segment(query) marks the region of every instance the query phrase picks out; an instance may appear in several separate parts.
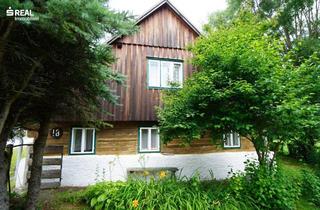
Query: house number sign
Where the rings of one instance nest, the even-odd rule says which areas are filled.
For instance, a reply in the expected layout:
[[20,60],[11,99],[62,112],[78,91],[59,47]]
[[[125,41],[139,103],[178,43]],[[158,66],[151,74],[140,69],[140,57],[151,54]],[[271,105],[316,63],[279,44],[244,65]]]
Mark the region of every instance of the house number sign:
[[63,131],[62,128],[53,128],[51,131],[51,136],[56,139],[58,139],[63,135]]

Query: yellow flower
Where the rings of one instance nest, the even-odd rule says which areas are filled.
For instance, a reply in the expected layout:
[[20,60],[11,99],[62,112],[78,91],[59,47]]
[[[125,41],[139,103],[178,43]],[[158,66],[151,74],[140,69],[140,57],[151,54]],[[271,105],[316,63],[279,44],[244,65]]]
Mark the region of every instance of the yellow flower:
[[148,171],[144,171],[143,174],[144,176],[148,176],[149,174],[149,172]]
[[132,204],[134,208],[137,208],[139,204],[139,201],[135,199],[135,200],[132,201]]
[[160,171],[159,176],[160,179],[164,178],[165,176],[166,178],[166,172],[164,171]]

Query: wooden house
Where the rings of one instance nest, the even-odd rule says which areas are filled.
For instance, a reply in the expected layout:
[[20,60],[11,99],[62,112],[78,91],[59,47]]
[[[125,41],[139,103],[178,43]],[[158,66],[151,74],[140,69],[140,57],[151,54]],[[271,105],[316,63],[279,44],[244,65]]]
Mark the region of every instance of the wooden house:
[[126,86],[112,85],[119,97],[120,106],[116,106],[106,103],[101,108],[113,114],[112,116],[100,113],[99,117],[114,126],[100,130],[90,127],[81,127],[74,123],[57,123],[52,126],[62,128],[63,133],[60,138],[53,138],[55,130],[51,130],[47,145],[64,145],[64,154],[62,172],[62,186],[85,186],[101,179],[114,180],[125,180],[130,172],[135,169],[170,168],[177,168],[182,175],[191,176],[198,170],[202,178],[209,178],[209,170],[218,178],[225,178],[231,168],[242,170],[244,160],[249,156],[254,157],[255,152],[251,143],[247,140],[234,133],[226,134],[226,141],[213,144],[209,136],[205,136],[203,139],[195,141],[191,146],[182,146],[179,141],[173,141],[166,145],[162,144],[158,133],[156,112],[155,107],[161,105],[161,91],[170,88],[171,81],[183,86],[183,81],[192,74],[194,68],[189,62],[192,54],[185,48],[196,40],[200,33],[169,1],[165,0],[146,12],[137,22],[139,30],[132,35],[112,38],[109,42],[117,59],[113,68],[126,76]]

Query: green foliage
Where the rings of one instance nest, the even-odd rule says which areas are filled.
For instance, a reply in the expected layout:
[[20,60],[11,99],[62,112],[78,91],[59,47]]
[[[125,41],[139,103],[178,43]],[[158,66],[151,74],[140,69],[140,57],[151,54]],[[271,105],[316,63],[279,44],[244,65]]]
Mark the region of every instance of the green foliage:
[[151,180],[147,182],[140,180],[131,180],[126,183],[120,182],[113,183],[109,182],[101,183],[91,187],[86,191],[85,196],[90,206],[95,209],[135,209],[135,204],[138,209],[192,209],[207,209],[210,205],[208,202],[207,196],[202,192],[198,190],[199,182],[194,182],[190,183],[184,182],[178,183],[174,180],[168,178],[167,180],[159,181]]
[[320,207],[320,177],[317,176],[313,173],[309,171],[305,170],[304,170],[302,174],[303,174],[302,195],[312,202],[316,205]]
[[234,174],[230,180],[230,190],[237,200],[251,200],[258,208],[263,209],[294,209],[296,200],[300,197],[300,184],[297,180],[292,178],[285,175],[281,168],[270,170],[265,167],[259,166],[253,162],[248,162],[245,169],[245,173]]
[[[184,177],[176,179],[168,177],[164,179],[130,179],[126,182],[104,182],[98,183],[80,191],[69,190],[62,192],[59,190],[57,194],[58,199],[50,199],[54,204],[58,201],[62,204],[71,204],[84,207],[84,203],[92,209],[104,209],[102,205],[109,205],[109,209],[186,209],[191,208],[188,206],[204,207],[200,209],[231,210],[282,209],[317,209],[312,202],[316,203],[319,187],[319,178],[315,176],[312,169],[306,164],[302,164],[292,159],[286,159],[282,158],[277,160],[278,165],[276,170],[271,171],[260,168],[255,164],[248,162],[245,173],[236,173],[230,179],[217,181],[217,180],[200,181],[199,177],[195,176],[190,179]],[[138,200],[138,204],[136,208],[132,205],[134,200]]]
[[223,27],[229,25],[232,20],[238,17],[243,12],[247,12],[253,14],[258,17],[261,21],[268,20],[273,23],[269,27],[275,35],[280,36],[286,43],[286,48],[291,49],[294,45],[295,40],[304,39],[317,40],[320,32],[319,9],[319,0],[278,0],[274,1],[266,0],[258,0],[254,1],[248,0],[227,0],[228,5],[226,9],[212,14],[209,19],[209,23],[205,27],[206,29]]
[[0,20],[1,30],[7,33],[0,40],[0,62],[1,66],[0,79],[1,104],[18,104],[12,108],[12,113],[19,113],[20,109],[24,109],[21,123],[39,121],[40,115],[62,116],[76,117],[80,121],[96,121],[96,111],[104,100],[113,103],[117,103],[117,97],[107,83],[115,82],[122,83],[125,77],[116,73],[110,68],[114,60],[110,46],[101,42],[108,35],[118,35],[131,33],[135,30],[133,17],[126,12],[117,12],[110,9],[105,1],[98,0],[88,1],[81,0],[77,1],[55,0],[36,2],[29,1],[20,4],[16,1],[6,1],[0,2],[0,7],[4,8],[12,3],[13,9],[22,7],[28,3],[29,7],[40,20],[28,22],[15,21],[10,17],[5,17]]
[[248,13],[243,13],[241,17],[235,20],[228,26],[211,31],[199,38],[191,49],[194,55],[192,62],[199,71],[186,81],[182,89],[168,93],[164,97],[164,107],[159,111],[160,127],[160,133],[164,142],[179,138],[189,143],[193,140],[198,139],[208,130],[212,130],[213,139],[220,139],[223,133],[235,131],[251,140],[256,148],[260,163],[264,162],[270,149],[276,151],[281,144],[311,135],[319,137],[319,106],[319,95],[320,91],[319,82],[319,55],[314,54],[297,68],[290,55],[286,55],[284,43],[269,33],[270,22],[260,20]]
[[302,140],[298,140],[294,141],[288,145],[289,151],[289,156],[290,156],[298,160],[302,160],[305,162],[312,164],[316,164],[320,163],[320,153],[316,147],[314,143],[310,142],[310,139],[300,139]]
[[189,180],[179,180],[172,178],[157,180],[152,179],[148,181],[144,181],[140,179],[132,179],[125,182],[104,182],[88,187],[82,197],[89,205],[93,209],[166,209],[184,209],[188,210],[199,209],[229,209],[254,209],[246,202],[237,201],[230,196],[225,188],[226,184],[214,181],[210,181],[203,183],[200,182],[199,178],[195,176]]

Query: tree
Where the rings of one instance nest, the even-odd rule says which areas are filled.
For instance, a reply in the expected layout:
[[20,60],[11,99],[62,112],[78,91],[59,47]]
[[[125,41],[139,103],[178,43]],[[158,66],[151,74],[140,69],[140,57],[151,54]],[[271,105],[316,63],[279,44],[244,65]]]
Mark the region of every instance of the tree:
[[[319,17],[320,4],[319,0],[278,0],[274,1],[264,0],[253,1],[241,0],[229,0],[227,9],[211,15],[208,23],[205,28],[207,30],[213,30],[212,27],[217,28],[230,25],[231,21],[244,11],[253,14],[258,17],[261,22],[267,20],[271,22],[268,27],[273,34],[281,39],[285,40],[286,51],[284,52],[292,61],[298,73],[303,68],[304,64],[318,53],[320,45],[319,35],[320,31],[320,24]],[[293,157],[302,158],[308,161],[315,158],[311,157],[317,154],[315,144],[319,140],[317,126],[309,126],[301,136],[288,144],[290,153]],[[317,102],[315,100],[311,100],[315,106]],[[311,81],[316,83],[318,81]],[[308,84],[311,86],[312,82]]]
[[[268,27],[269,23],[258,20],[250,14],[244,13],[241,17],[233,21],[229,26],[210,31],[199,39],[191,49],[194,55],[192,62],[199,70],[189,79],[185,83],[181,90],[172,91],[165,94],[163,108],[159,109],[160,133],[164,142],[179,138],[189,143],[195,139],[199,139],[203,133],[210,130],[214,140],[221,139],[223,134],[232,131],[237,132],[251,141],[255,147],[260,165],[273,167],[273,159],[268,161],[271,149],[276,153],[280,145],[304,133],[303,127],[317,122],[316,113],[319,113],[319,106],[309,104],[311,90],[307,96],[305,91],[302,97],[298,97],[298,90],[306,87],[302,82],[302,78],[297,77],[298,71],[295,70],[291,60],[284,56],[284,43],[270,34]],[[304,78],[309,77],[310,73],[305,75],[299,74]]]
[[307,38],[311,38],[315,42],[319,43],[318,39],[320,32],[320,0],[254,0],[256,1],[248,0],[229,0],[227,9],[213,14],[209,17],[209,26],[217,27],[228,24],[240,13],[243,11],[249,12],[257,16],[262,20],[268,20],[273,22],[270,27],[276,35],[280,36],[285,40],[287,49],[292,49],[295,45],[295,40],[299,40]]
[[48,126],[53,117],[68,113],[73,116],[77,116],[79,121],[97,121],[94,116],[96,109],[102,100],[115,101],[115,97],[107,82],[120,82],[122,77],[111,70],[110,65],[114,60],[110,47],[102,43],[101,39],[108,33],[114,35],[128,34],[134,31],[133,20],[127,13],[111,11],[103,1],[98,0],[92,1],[76,1],[53,0],[44,2],[38,1],[26,4],[15,1],[5,1],[0,4],[0,8],[7,8],[13,4],[19,8],[31,8],[39,17],[39,21],[29,22],[19,22],[5,17],[1,18],[1,46],[0,62],[1,70],[0,96],[1,120],[3,125],[1,129],[0,168],[1,179],[0,190],[0,209],[8,209],[8,198],[6,188],[6,157],[4,149],[9,135],[15,126],[27,127],[32,123],[38,124],[38,137],[35,141],[33,163],[28,193],[27,209],[34,209],[39,191],[40,184],[42,156],[48,133]]

